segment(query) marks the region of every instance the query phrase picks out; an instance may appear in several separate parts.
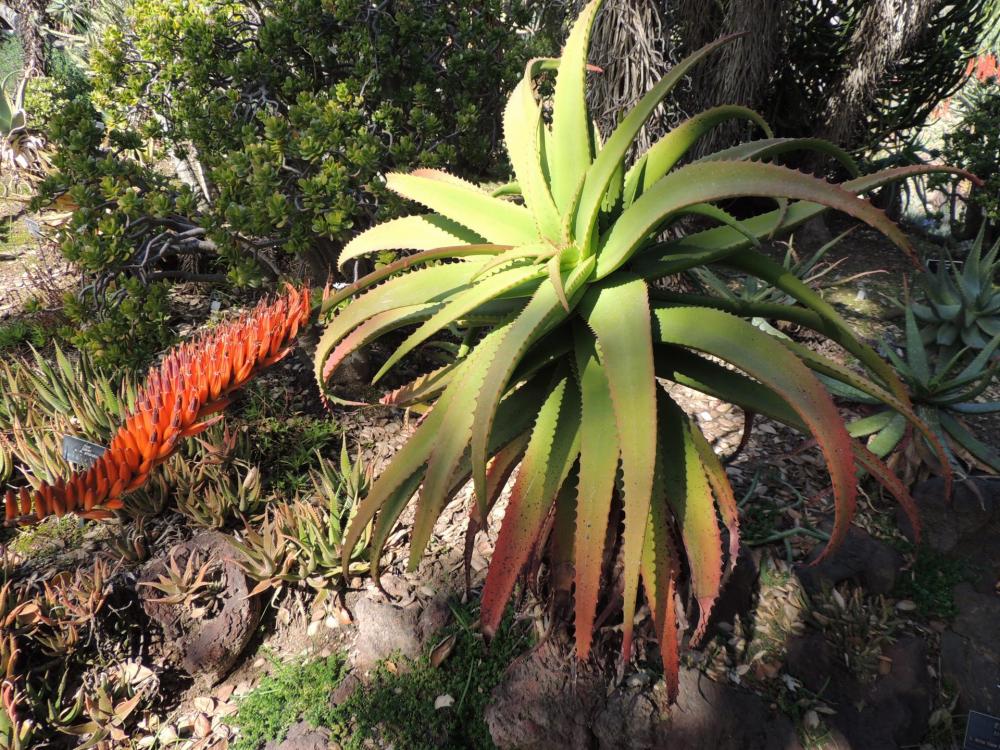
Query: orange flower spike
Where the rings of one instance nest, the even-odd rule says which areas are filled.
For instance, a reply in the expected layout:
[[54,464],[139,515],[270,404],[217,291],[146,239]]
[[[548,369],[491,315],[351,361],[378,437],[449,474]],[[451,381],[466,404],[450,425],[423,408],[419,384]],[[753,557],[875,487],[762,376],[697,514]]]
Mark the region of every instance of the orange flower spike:
[[[87,471],[74,474],[66,484],[62,479],[42,486],[34,495],[34,509],[38,519],[75,510],[85,518],[107,518],[109,511],[123,507],[119,496],[144,484],[151,470],[171,456],[181,438],[199,433],[222,417],[204,418],[229,406],[228,394],[246,383],[255,373],[286,355],[301,326],[310,319],[310,290],[289,288],[287,294],[276,300],[259,304],[251,313],[174,349],[149,374],[137,397],[134,410],[111,441],[105,454]],[[30,507],[18,517],[18,501],[25,511],[24,496],[9,491],[3,496],[6,524],[24,522]]]

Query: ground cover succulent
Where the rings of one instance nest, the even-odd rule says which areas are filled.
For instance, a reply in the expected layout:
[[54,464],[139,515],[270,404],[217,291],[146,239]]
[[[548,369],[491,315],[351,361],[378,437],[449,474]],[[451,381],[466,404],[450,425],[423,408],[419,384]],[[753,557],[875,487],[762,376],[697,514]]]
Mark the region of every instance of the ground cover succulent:
[[[905,350],[901,356],[890,345],[883,348],[909,392],[916,413],[932,429],[940,444],[946,448],[948,459],[955,463],[961,455],[978,468],[993,472],[1000,472],[1000,455],[987,443],[976,437],[964,421],[965,417],[1000,411],[1000,402],[979,400],[995,380],[999,363],[992,360],[1000,342],[1000,335],[996,335],[970,359],[965,348],[957,350],[949,357],[934,358],[932,348],[926,344],[913,307],[906,309]],[[832,381],[827,384],[837,396],[873,409],[872,413],[851,422],[847,427],[852,436],[866,439],[869,451],[882,458],[892,457],[891,463],[936,465],[940,458],[935,446],[928,444],[926,438],[914,434],[905,417],[866,393],[847,383]]]

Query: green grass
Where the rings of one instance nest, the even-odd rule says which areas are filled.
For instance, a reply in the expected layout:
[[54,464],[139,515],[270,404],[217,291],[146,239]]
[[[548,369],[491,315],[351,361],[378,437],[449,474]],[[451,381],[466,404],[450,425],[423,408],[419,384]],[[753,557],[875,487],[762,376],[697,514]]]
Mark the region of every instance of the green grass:
[[901,576],[896,585],[894,596],[911,600],[916,604],[917,612],[928,618],[949,620],[957,614],[953,596],[953,588],[959,583],[969,579],[971,572],[966,562],[951,557],[926,546],[917,549],[913,567]]
[[240,728],[239,738],[235,746],[235,750],[255,750],[270,740],[283,741],[289,727],[297,721],[300,715],[313,715],[328,705],[330,692],[344,677],[346,660],[342,654],[335,654],[325,659],[304,664],[297,663],[279,664],[274,674],[263,679],[259,686],[241,700],[234,724]]
[[[344,657],[338,654],[312,663],[283,665],[242,701],[234,723],[241,729],[234,750],[258,750],[266,741],[283,739],[289,727],[301,717],[314,726],[326,727],[345,750],[360,750],[377,737],[380,745],[413,750],[465,749],[486,750],[494,747],[483,717],[489,696],[512,660],[530,644],[523,628],[516,628],[508,618],[489,647],[471,627],[473,614],[466,609],[455,610],[456,622],[442,633],[437,642],[454,633],[456,640],[451,654],[437,668],[431,665],[429,653],[417,660],[391,659],[376,666],[367,682],[339,707],[330,705],[329,694],[345,676]],[[451,707],[435,709],[435,701],[441,695],[449,695],[455,700]]]

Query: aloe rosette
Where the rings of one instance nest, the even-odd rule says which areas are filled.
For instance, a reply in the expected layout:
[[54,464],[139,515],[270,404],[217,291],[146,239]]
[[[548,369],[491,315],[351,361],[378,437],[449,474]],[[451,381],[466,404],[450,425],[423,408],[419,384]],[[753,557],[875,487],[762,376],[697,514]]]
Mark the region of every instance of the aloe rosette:
[[933,274],[928,272],[924,278],[925,303],[913,303],[911,307],[919,323],[924,343],[941,347],[948,356],[961,348],[977,351],[984,349],[1000,332],[1000,286],[995,282],[1000,266],[1000,241],[983,256],[984,224],[961,268],[953,263],[941,263]]
[[3,497],[5,524],[10,525],[35,522],[51,515],[60,516],[72,512],[87,518],[104,518],[122,506],[121,495],[144,485],[153,470],[172,455],[181,440],[204,431],[220,417],[215,416],[229,405],[229,396],[260,371],[285,357],[301,326],[308,321],[311,313],[309,289],[291,289],[275,300],[264,300],[247,315],[218,327],[170,351],[159,365],[151,368],[144,385],[137,395],[135,410],[128,415],[103,454],[90,468],[53,483],[41,483],[37,489],[8,490]]
[[[915,413],[931,428],[951,463],[957,464],[960,456],[976,467],[994,473],[1000,472],[1000,455],[992,446],[976,437],[964,422],[965,417],[1000,412],[1000,401],[981,399],[996,379],[1000,364],[994,357],[1000,343],[1000,332],[971,357],[967,348],[961,348],[947,358],[933,358],[913,308],[907,308],[905,314],[905,350],[902,356],[886,345],[884,350],[910,393]],[[872,408],[872,413],[851,422],[847,428],[852,437],[865,438],[869,451],[891,463],[912,459],[915,464],[928,463],[932,465],[938,460],[925,440],[913,435],[905,417],[868,394],[840,381],[827,381],[828,388],[839,397]]]
[[[374,563],[410,497],[417,496],[408,562],[417,565],[445,503],[471,478],[475,494],[471,528],[481,527],[514,469],[519,465],[482,594],[482,627],[493,634],[519,576],[529,562],[546,554],[553,570],[571,570],[575,598],[575,632],[579,657],[589,654],[614,496],[623,508],[622,654],[630,655],[635,609],[641,586],[650,605],[671,692],[676,693],[678,640],[672,601],[682,570],[701,609],[695,637],[703,633],[728,563],[735,561],[739,536],[737,504],[723,468],[698,427],[657,383],[660,378],[679,382],[788,423],[814,437],[829,469],[836,511],[831,546],[843,539],[855,507],[856,471],[870,470],[913,512],[910,496],[879,459],[853,440],[814,370],[849,383],[889,405],[924,431],[892,369],[851,333],[841,316],[806,286],[755,248],[760,239],[789,230],[833,207],[880,230],[911,255],[901,230],[857,194],[929,168],[894,169],[835,185],[767,161],[795,149],[819,149],[856,174],[851,157],[824,141],[776,139],[758,114],[741,106],[717,106],[682,123],[626,168],[626,157],[648,116],[692,67],[726,42],[719,39],[678,64],[641,99],[602,144],[585,102],[586,52],[599,0],[594,0],[580,13],[560,59],[533,59],[509,99],[502,124],[516,182],[491,192],[439,170],[387,175],[387,188],[431,210],[375,225],[345,246],[339,263],[384,250],[416,250],[325,299],[326,328],[314,360],[321,387],[349,354],[391,332],[410,331],[374,377],[373,383],[421,345],[445,332],[461,339],[450,362],[384,395],[382,402],[423,411],[421,424],[373,484],[348,530],[343,550],[350,550],[372,520]],[[782,289],[796,304],[761,304],[661,291],[655,280],[706,264],[738,270]],[[869,377],[754,328],[743,317],[789,320],[821,332],[855,356]],[[691,146],[714,126],[734,118],[755,122],[765,137],[684,164]],[[734,219],[717,202],[741,196],[774,198],[777,208],[745,220]],[[718,227],[677,239],[660,239],[673,221],[692,213],[718,222]],[[535,84],[555,74],[550,117]]]

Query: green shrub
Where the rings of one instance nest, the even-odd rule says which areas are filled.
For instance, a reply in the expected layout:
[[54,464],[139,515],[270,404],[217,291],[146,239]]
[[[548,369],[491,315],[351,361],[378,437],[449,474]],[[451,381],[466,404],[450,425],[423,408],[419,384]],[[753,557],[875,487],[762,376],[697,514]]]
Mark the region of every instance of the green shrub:
[[948,162],[969,170],[985,181],[983,186],[972,190],[968,197],[965,234],[974,234],[977,228],[976,224],[984,219],[994,225],[1000,218],[1000,150],[1000,85],[991,81],[983,83],[972,82],[958,103],[962,113],[958,122],[944,135],[941,154]]
[[272,0],[260,6],[234,1],[138,0],[132,8],[129,28],[111,30],[94,55],[96,100],[117,123],[138,116],[145,134],[157,136],[184,155],[192,144],[210,175],[214,202],[205,220],[222,252],[245,257],[247,238],[296,253],[318,248],[330,250],[373,222],[397,212],[401,203],[383,188],[382,174],[393,169],[461,164],[468,175],[486,175],[495,163],[499,134],[493,126],[507,90],[528,54],[514,30],[518,18],[503,15],[500,1],[448,3],[408,0],[374,14],[361,0],[331,3],[320,0]]
[[59,330],[63,338],[90,355],[95,364],[111,369],[122,368],[137,370],[148,365],[153,356],[171,343],[173,335],[168,325],[169,308],[167,296],[168,287],[163,282],[144,287],[137,279],[122,279],[117,288],[124,293],[117,305],[110,308],[97,308],[86,294],[78,295],[69,294],[65,299],[64,312],[70,322]]
[[[83,324],[72,339],[104,363],[139,361],[166,341],[162,292],[132,284],[189,279],[254,286],[273,273],[258,255],[276,248],[307,255],[324,274],[332,250],[374,221],[397,213],[403,202],[386,192],[382,176],[392,169],[463,164],[469,175],[504,174],[496,159],[499,132],[493,127],[506,90],[528,53],[516,32],[517,17],[503,16],[499,0],[482,3],[402,2],[391,11],[369,14],[366,3],[311,0],[270,0],[262,6],[185,0],[137,0],[124,27],[111,27],[90,59],[95,75],[92,103],[78,97],[61,104],[47,131],[57,148],[54,172],[41,184],[35,208],[68,202],[74,213],[58,235],[63,254],[82,269],[103,317],[98,323],[88,319],[97,311],[75,305],[73,318]],[[198,157],[207,174],[211,201],[165,174],[164,159],[170,155]],[[127,294],[128,306],[115,304],[121,295]]]

